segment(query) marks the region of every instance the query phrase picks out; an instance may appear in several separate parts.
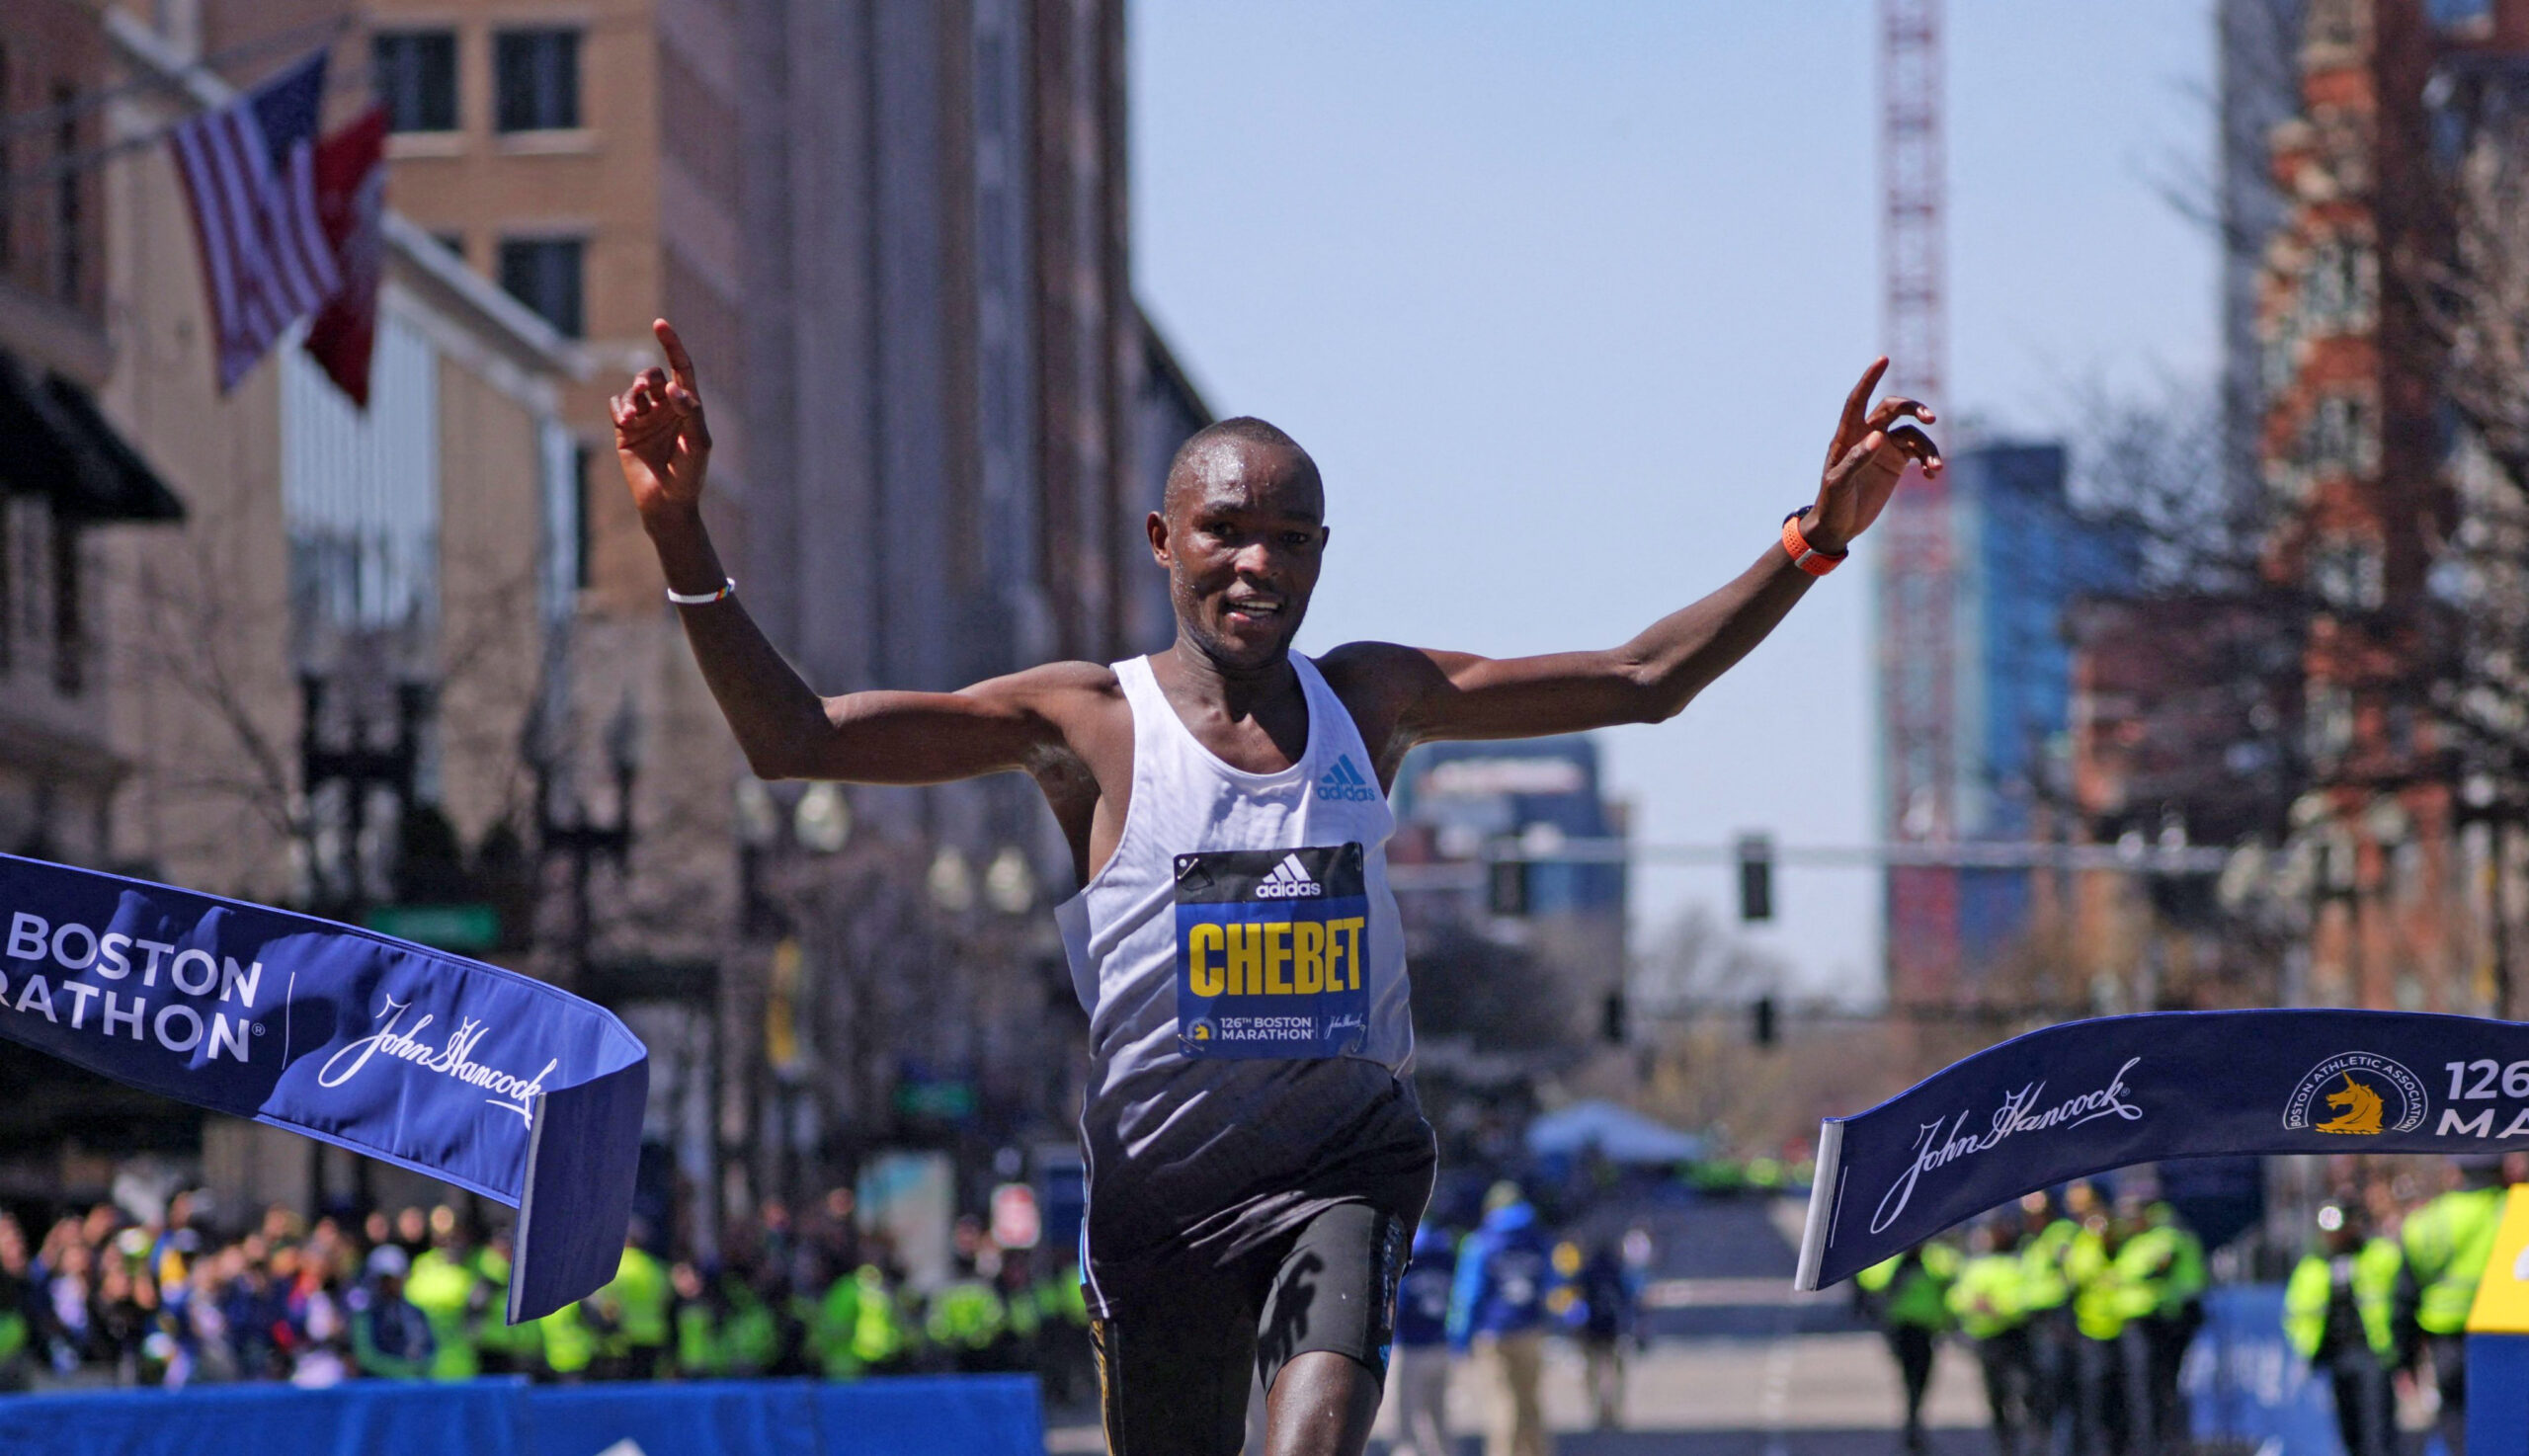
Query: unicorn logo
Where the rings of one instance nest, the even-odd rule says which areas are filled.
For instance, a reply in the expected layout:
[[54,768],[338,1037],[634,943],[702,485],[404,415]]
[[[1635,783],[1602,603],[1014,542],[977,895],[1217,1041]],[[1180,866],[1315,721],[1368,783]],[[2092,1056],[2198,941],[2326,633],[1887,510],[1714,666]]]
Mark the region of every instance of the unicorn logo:
[[2430,1099],[2423,1084],[2407,1067],[2391,1058],[2366,1051],[2346,1051],[2324,1059],[2300,1080],[2286,1105],[2282,1122],[2287,1130],[2369,1137],[2413,1133],[2424,1123]]
[[2341,1109],[2333,1119],[2314,1125],[2312,1130],[2323,1133],[2376,1135],[2382,1131],[2384,1099],[2373,1088],[2357,1080],[2347,1071],[2343,1088],[2325,1098],[2329,1106]]

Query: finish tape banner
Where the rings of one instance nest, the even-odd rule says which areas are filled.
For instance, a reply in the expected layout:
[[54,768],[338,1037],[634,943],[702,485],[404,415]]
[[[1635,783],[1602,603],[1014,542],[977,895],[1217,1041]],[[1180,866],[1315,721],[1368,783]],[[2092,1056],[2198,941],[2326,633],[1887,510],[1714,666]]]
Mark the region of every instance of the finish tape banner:
[[514,1324],[580,1300],[614,1276],[628,1223],[648,1077],[646,1048],[612,1013],[534,979],[375,933],[283,911],[15,856],[0,856],[0,1036],[150,1092],[304,1134],[460,1186],[519,1209],[507,1316]]
[[2262,1010],[2140,1014],[2067,1022],[2025,1034],[1966,1058],[1867,1112],[1824,1122],[1795,1285],[1805,1291],[1837,1282],[1975,1215],[2038,1189],[2131,1164],[2192,1157],[2367,1152],[2486,1154],[2529,1147],[2529,1024],[2450,1015],[2340,1010]]

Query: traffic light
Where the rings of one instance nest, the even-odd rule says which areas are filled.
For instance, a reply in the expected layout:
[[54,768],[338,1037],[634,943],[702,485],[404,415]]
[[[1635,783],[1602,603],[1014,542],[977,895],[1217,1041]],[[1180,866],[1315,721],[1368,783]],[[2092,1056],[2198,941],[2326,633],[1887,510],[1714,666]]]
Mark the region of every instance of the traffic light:
[[1496,917],[1524,917],[1528,912],[1526,863],[1515,859],[1495,859],[1488,864],[1487,885],[1488,910]]
[[1778,1034],[1776,1002],[1770,995],[1759,998],[1752,1007],[1752,1040],[1754,1045],[1761,1048],[1770,1048],[1776,1044]]
[[1627,1007],[1622,991],[1612,991],[1606,994],[1602,1005],[1601,1039],[1609,1044],[1622,1045],[1627,1041]]
[[1769,836],[1762,834],[1747,834],[1740,838],[1737,848],[1739,878],[1740,916],[1744,923],[1769,922],[1773,917],[1771,882],[1773,851]]

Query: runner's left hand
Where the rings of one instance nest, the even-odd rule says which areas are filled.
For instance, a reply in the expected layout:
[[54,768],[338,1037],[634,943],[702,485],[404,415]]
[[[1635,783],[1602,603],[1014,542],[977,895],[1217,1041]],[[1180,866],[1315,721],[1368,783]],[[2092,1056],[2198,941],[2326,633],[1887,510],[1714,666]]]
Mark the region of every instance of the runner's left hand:
[[1871,395],[1889,366],[1884,356],[1867,368],[1849,395],[1828,453],[1819,498],[1800,528],[1813,548],[1829,553],[1843,551],[1884,510],[1909,462],[1918,463],[1926,475],[1938,475],[1944,464],[1936,445],[1920,427],[1934,422],[1937,416],[1919,401],[1896,396],[1871,404]]

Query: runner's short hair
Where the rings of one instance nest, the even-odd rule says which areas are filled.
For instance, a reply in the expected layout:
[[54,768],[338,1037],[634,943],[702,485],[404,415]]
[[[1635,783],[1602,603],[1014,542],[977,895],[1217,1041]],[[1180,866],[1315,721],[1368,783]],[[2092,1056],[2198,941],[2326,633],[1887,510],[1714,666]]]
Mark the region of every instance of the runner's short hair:
[[1275,425],[1254,416],[1240,416],[1218,421],[1195,432],[1176,450],[1169,468],[1163,512],[1173,508],[1182,488],[1181,482],[1190,483],[1195,462],[1215,444],[1228,441],[1286,449],[1298,455],[1312,476],[1318,473],[1312,456],[1296,440]]

